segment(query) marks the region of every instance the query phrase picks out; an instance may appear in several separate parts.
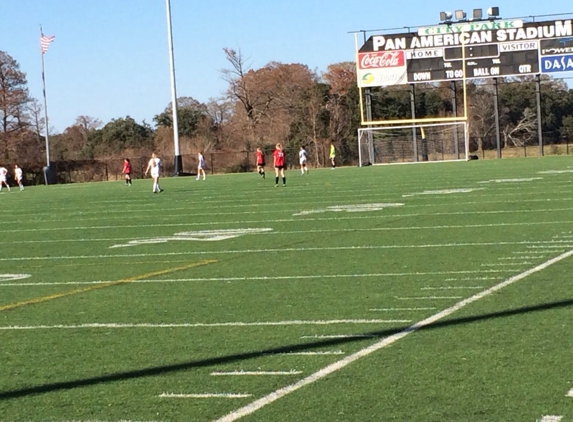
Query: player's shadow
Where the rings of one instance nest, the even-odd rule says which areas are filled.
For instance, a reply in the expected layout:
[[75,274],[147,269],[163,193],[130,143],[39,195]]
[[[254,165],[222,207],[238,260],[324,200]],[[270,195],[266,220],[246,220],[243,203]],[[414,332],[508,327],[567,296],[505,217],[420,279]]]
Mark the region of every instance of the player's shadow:
[[[336,346],[361,341],[365,341],[364,336],[371,337],[387,337],[408,330],[413,330],[412,326],[404,326],[396,328],[364,333],[360,336],[322,340],[306,343],[283,346],[260,351],[243,353],[201,360],[129,371],[70,381],[57,382],[8,391],[0,392],[0,400],[6,400],[41,394],[119,381],[160,375],[199,368],[258,358],[271,354],[299,352],[331,346]],[[418,328],[419,331],[432,330],[461,325],[487,320],[509,317],[536,312],[573,306],[573,299],[562,301],[485,314],[437,322]]]

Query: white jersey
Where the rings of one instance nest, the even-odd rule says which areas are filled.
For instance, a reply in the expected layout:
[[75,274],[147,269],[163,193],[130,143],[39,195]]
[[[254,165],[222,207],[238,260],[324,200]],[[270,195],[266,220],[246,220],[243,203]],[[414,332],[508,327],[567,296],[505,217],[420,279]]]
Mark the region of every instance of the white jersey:
[[22,169],[18,167],[18,168],[15,169],[15,176],[16,180],[20,181],[22,178]]
[[299,161],[301,165],[305,164],[307,160],[307,152],[303,149],[299,151]]
[[199,154],[198,157],[198,168],[203,169],[205,168],[205,160],[203,155],[201,154]]
[[162,164],[161,159],[157,157],[149,159],[149,164],[148,164],[151,170],[151,173],[150,171],[152,177],[159,177],[160,173],[160,169]]
[[6,177],[8,173],[7,169],[3,167],[0,167],[0,181],[5,182],[6,182]]

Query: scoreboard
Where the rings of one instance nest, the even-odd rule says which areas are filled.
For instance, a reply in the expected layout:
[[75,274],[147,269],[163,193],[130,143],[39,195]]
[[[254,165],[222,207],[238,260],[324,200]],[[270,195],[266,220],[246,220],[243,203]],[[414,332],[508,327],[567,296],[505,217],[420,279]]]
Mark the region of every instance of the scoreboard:
[[357,80],[360,88],[370,87],[454,80],[464,79],[464,70],[467,79],[532,75],[556,72],[573,71],[573,26],[571,20],[524,23],[520,20],[504,20],[502,21],[483,21],[460,23],[421,28],[415,33],[371,36],[357,52]]

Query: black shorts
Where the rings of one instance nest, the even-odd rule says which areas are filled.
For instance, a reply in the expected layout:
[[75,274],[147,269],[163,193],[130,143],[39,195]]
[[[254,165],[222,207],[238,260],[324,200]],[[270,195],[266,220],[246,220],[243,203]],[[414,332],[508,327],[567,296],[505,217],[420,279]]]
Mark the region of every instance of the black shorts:
[[281,170],[286,168],[287,167],[283,165],[281,166],[275,166],[276,169]]

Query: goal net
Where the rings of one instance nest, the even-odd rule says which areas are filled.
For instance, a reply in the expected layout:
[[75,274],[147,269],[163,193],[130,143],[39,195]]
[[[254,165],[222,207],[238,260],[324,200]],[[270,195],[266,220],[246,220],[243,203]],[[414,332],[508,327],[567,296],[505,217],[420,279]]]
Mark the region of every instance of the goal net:
[[393,126],[385,126],[362,128],[358,130],[359,166],[393,163],[468,160],[469,150],[468,146],[467,123],[463,122],[428,123]]

